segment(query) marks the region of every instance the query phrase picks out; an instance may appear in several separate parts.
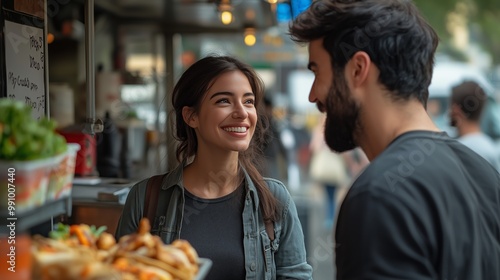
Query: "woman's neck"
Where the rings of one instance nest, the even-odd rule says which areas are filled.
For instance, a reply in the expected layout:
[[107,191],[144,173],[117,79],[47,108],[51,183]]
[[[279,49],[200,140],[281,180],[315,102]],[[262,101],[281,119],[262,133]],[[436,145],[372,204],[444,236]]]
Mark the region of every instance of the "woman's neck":
[[224,158],[217,157],[211,158],[198,155],[193,161],[193,162],[184,168],[183,175],[184,186],[188,191],[197,196],[203,198],[218,198],[233,192],[238,187],[241,182],[241,178],[239,170],[238,157],[236,152],[236,156],[232,155],[228,157]]

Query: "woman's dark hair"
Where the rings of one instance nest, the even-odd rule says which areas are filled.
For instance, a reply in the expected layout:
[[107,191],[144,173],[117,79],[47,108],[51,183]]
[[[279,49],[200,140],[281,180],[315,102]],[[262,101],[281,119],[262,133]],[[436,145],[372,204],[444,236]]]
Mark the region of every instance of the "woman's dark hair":
[[239,163],[248,173],[256,188],[259,196],[260,206],[265,221],[276,221],[278,217],[277,213],[278,203],[263,180],[258,168],[262,157],[260,149],[265,139],[264,135],[267,128],[267,120],[263,113],[262,101],[264,93],[264,85],[261,79],[250,66],[232,57],[226,56],[208,56],[199,60],[189,67],[183,74],[173,89],[172,100],[173,108],[175,112],[175,129],[174,136],[179,142],[176,152],[177,161],[182,162],[195,155],[198,147],[198,143],[194,129],[187,125],[184,120],[182,114],[183,107],[186,106],[193,108],[195,112],[199,112],[202,101],[205,95],[216,79],[225,73],[233,71],[240,71],[246,76],[255,95],[255,106],[257,110],[258,120],[252,140],[247,150],[239,153]]
[[332,0],[328,1],[313,1],[310,7],[296,18],[290,25],[290,35],[294,41],[304,43],[324,37],[323,46],[330,55],[333,71],[343,73],[346,64],[357,51],[365,51],[380,71],[379,80],[388,90],[395,93],[394,98],[404,100],[416,97],[425,107],[428,97],[428,87],[431,81],[434,61],[434,54],[438,44],[438,36],[432,28],[420,14],[418,10],[410,0],[366,0],[362,1],[342,0]]

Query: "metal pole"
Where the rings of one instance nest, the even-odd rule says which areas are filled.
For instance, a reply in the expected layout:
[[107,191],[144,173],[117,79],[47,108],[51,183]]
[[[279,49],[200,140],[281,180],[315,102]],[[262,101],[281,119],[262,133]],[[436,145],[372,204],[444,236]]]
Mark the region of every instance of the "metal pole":
[[49,119],[51,118],[50,113],[50,109],[49,78],[49,72],[48,65],[49,67],[48,59],[49,61],[48,52],[48,41],[47,43],[48,28],[47,1],[45,0],[44,3],[44,39],[45,37],[44,44],[44,69],[45,91],[45,113],[44,111],[45,116]]
[[85,39],[86,71],[86,83],[87,105],[87,117],[85,127],[85,131],[87,134],[94,135],[95,133],[102,132],[103,126],[102,121],[98,120],[96,122],[95,109],[95,72],[94,49],[94,0],[86,0],[85,11]]
[[165,103],[167,115],[166,130],[166,134],[167,162],[166,171],[172,170],[174,168],[178,165],[175,149],[176,149],[176,139],[173,137],[174,133],[172,124],[175,122],[175,119],[171,119],[168,117],[175,118],[175,114],[169,114],[173,109],[171,101],[174,86],[175,72],[175,66],[174,62],[175,54],[175,46],[174,48],[175,40],[175,35],[170,32],[165,32],[165,45],[166,75],[165,84],[166,94]]

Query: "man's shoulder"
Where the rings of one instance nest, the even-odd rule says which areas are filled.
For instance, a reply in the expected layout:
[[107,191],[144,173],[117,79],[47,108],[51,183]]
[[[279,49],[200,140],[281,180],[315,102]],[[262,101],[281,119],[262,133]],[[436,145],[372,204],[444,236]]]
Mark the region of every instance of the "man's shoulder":
[[463,135],[458,138],[457,139],[462,142],[463,141],[484,141],[489,143],[493,143],[493,139],[484,133],[480,132],[478,133],[472,133]]
[[415,197],[415,193],[431,193],[437,196],[454,192],[461,192],[466,193],[467,189],[474,188],[478,186],[495,184],[498,180],[489,164],[478,155],[454,139],[447,137],[420,137],[424,134],[416,134],[395,142],[370,163],[364,171],[352,185],[353,195],[367,191],[378,194],[386,192],[392,193],[388,196],[400,199]]
[[[446,166],[448,161],[453,157],[452,150],[447,148],[451,144],[446,142],[455,140],[447,137],[440,139],[438,135],[418,132],[407,135],[396,140],[390,145],[366,167],[353,184],[354,193],[367,191],[376,192],[394,192],[394,188],[409,187],[416,185],[432,188],[434,182],[431,178],[435,176],[445,176],[454,170],[452,166]],[[401,194],[405,192],[397,192]]]
[[400,175],[408,177],[410,175],[421,170],[433,169],[435,164],[440,163],[446,159],[441,156],[448,154],[453,154],[458,143],[454,140],[445,134],[428,131],[414,131],[398,137],[378,156],[374,159],[367,169],[370,170],[376,174],[385,171],[395,171]]

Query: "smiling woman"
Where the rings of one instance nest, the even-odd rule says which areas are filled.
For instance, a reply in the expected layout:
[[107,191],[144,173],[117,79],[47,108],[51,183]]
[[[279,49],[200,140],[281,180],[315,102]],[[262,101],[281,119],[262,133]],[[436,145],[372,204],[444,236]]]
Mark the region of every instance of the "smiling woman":
[[255,95],[247,78],[241,71],[232,71],[220,75],[212,84],[202,101],[198,113],[193,107],[185,106],[182,109],[182,113],[184,122],[194,129],[199,138],[197,150],[199,154],[204,153],[212,154],[211,158],[215,157],[219,154],[231,153],[235,151],[240,152],[247,150],[254,134],[257,121],[257,114],[255,106]]
[[[175,116],[175,137],[179,142],[176,153],[180,165],[157,181],[147,179],[139,183],[131,189],[116,233],[118,237],[135,231],[142,216],[148,216],[150,204],[157,205],[151,233],[161,237],[166,244],[181,238],[189,241],[201,257],[211,259],[213,263],[208,279],[312,279],[312,268],[306,261],[304,238],[295,204],[283,183],[273,179],[263,178],[259,171],[260,149],[264,142],[266,123],[261,107],[264,90],[263,83],[251,67],[235,58],[224,56],[208,56],[196,62],[184,72],[173,90],[172,100]],[[149,195],[156,190],[157,195]]]

